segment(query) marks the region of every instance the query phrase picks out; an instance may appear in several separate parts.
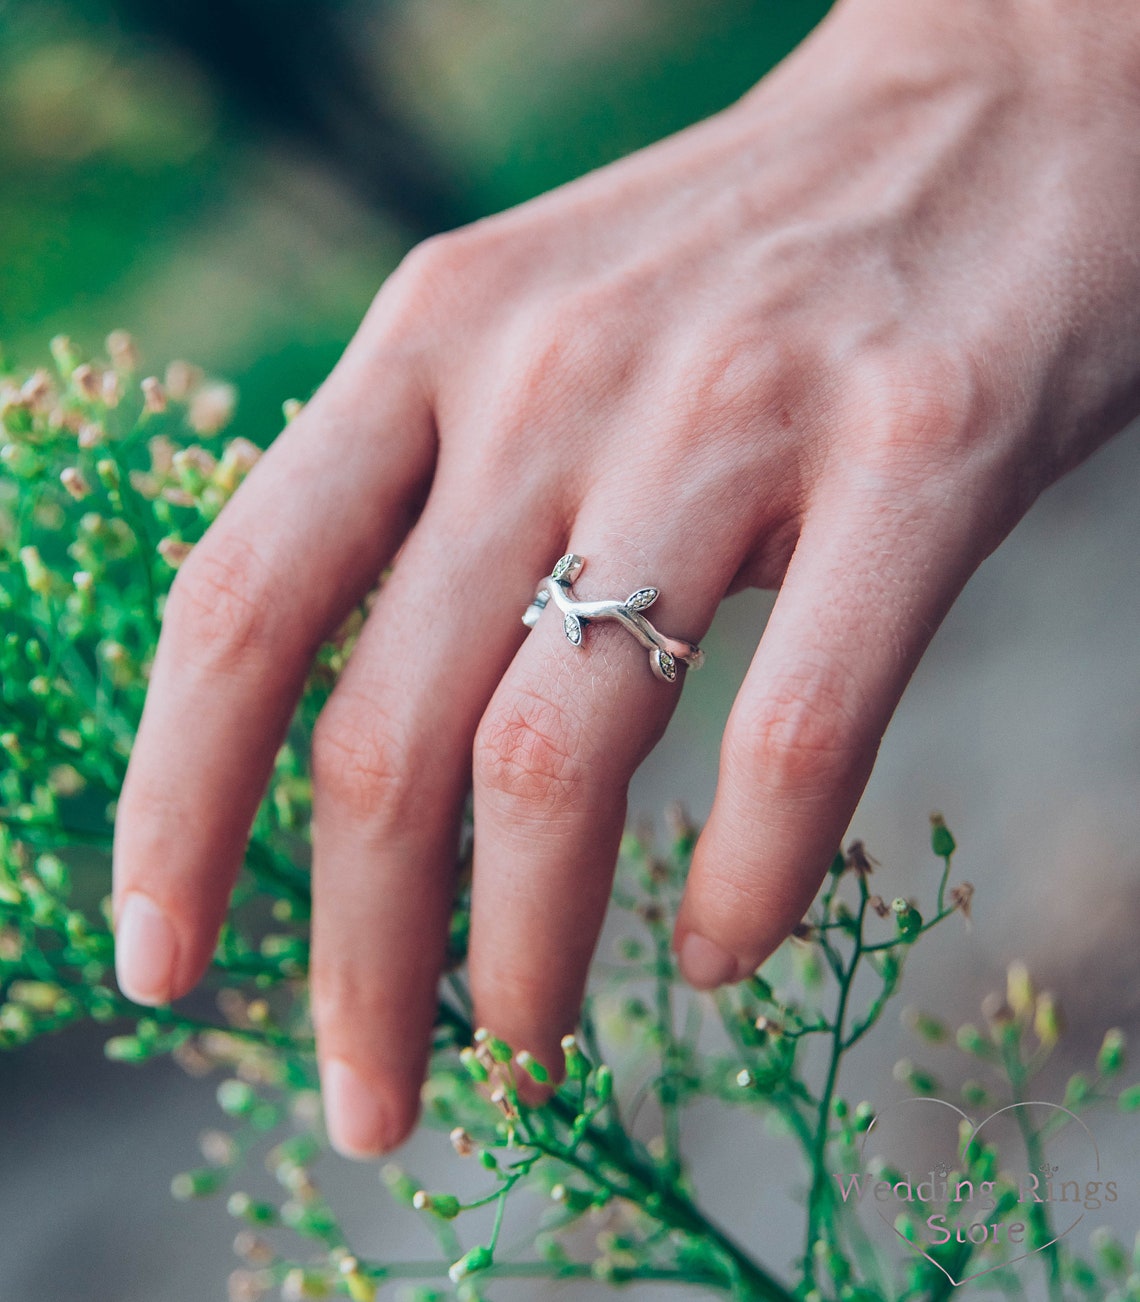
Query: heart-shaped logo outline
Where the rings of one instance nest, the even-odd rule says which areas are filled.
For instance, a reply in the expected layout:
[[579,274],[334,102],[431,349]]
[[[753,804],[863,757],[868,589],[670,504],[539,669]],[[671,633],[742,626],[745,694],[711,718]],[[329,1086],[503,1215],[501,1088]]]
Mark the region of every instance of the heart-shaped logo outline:
[[[1081,1126],[1093,1148],[1096,1174],[1100,1173],[1099,1149],[1089,1128],[1082,1118],[1061,1104],[1040,1100],[1025,1100],[1006,1105],[994,1111],[975,1124],[966,1112],[946,1100],[931,1096],[918,1096],[899,1100],[875,1115],[864,1133],[859,1155],[864,1158],[867,1141],[875,1126],[890,1108],[897,1108],[906,1104],[936,1103],[949,1109],[974,1127],[961,1149],[966,1151],[983,1128],[998,1116],[1025,1107],[1045,1107],[1064,1113]],[[1084,1211],[1065,1229],[1048,1242],[1018,1256],[998,1263],[957,1280],[943,1266],[897,1228],[876,1205],[875,1210],[880,1219],[910,1248],[917,1252],[943,1273],[955,1288],[994,1271],[1032,1257],[1068,1235],[1085,1217]]]

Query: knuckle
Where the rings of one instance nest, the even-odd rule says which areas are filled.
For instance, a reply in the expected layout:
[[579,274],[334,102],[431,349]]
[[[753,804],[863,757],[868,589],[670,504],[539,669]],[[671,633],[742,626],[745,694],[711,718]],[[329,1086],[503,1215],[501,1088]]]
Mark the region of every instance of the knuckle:
[[544,298],[536,308],[520,308],[509,323],[506,340],[510,351],[510,365],[503,369],[500,383],[492,394],[491,404],[497,416],[509,426],[533,435],[545,422],[563,426],[580,420],[582,411],[603,394],[612,402],[629,389],[642,369],[640,357],[646,345],[638,333],[615,330],[614,322],[629,312],[611,286],[593,284],[551,302]]
[[399,730],[373,702],[350,698],[331,701],[319,717],[313,733],[311,752],[315,798],[328,803],[342,816],[356,821],[395,824],[405,815],[411,795],[412,766],[409,746]]
[[360,1026],[374,1028],[389,1026],[397,1019],[404,1003],[401,991],[387,983],[366,979],[372,974],[362,970],[360,965],[332,955],[321,957],[314,954],[310,976],[310,1004],[313,1021],[319,1033],[326,1035],[342,1026],[352,1027],[357,1038]]
[[768,442],[779,442],[810,425],[812,403],[817,401],[827,366],[814,341],[802,339],[792,332],[774,337],[757,330],[753,320],[737,324],[711,346],[690,345],[675,373],[676,404],[686,423],[697,423],[703,428],[711,426],[727,433],[738,431],[754,443],[756,427],[763,427]]
[[458,295],[469,288],[471,277],[484,262],[486,257],[483,237],[469,230],[463,229],[432,236],[419,243],[408,252],[382,288],[374,306],[376,313],[403,328],[420,319],[426,324],[444,318],[458,303]]
[[222,537],[212,543],[204,542],[194,549],[172,583],[165,620],[181,644],[190,648],[192,657],[221,672],[239,670],[250,662],[260,663],[271,653],[274,637],[272,622],[274,607],[266,564],[249,543],[237,537]]
[[731,720],[724,740],[728,757],[765,790],[795,798],[819,798],[849,780],[865,760],[865,747],[860,743],[856,686],[842,670],[815,671],[806,668],[785,678],[758,702]]
[[576,805],[583,785],[584,771],[564,714],[550,702],[527,694],[486,715],[475,738],[473,765],[478,790],[540,814],[563,811]]
[[966,359],[942,354],[892,360],[889,366],[876,371],[868,387],[861,389],[871,414],[865,426],[869,433],[869,450],[875,460],[885,466],[908,467],[917,452],[925,468],[930,462],[960,461],[970,455],[988,431],[983,390],[974,371]]

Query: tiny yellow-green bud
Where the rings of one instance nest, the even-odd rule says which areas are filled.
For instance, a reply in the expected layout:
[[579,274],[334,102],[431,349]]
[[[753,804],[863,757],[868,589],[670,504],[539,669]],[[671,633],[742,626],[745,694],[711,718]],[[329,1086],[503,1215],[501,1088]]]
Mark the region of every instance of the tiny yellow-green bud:
[[225,1209],[234,1220],[243,1220],[252,1225],[276,1225],[280,1218],[277,1214],[277,1208],[271,1203],[259,1202],[240,1190],[228,1196],[225,1203]]
[[339,1266],[339,1271],[345,1280],[352,1302],[373,1302],[377,1295],[377,1287],[374,1281],[370,1280],[362,1271],[356,1258],[350,1256],[342,1259]]
[[947,859],[954,853],[956,846],[954,838],[947,827],[943,817],[940,813],[930,815],[931,831],[931,843],[934,854],[941,858]]
[[895,1229],[898,1234],[909,1242],[914,1242],[917,1236],[914,1224],[913,1218],[905,1213],[899,1213],[896,1217],[893,1224]]
[[1123,1089],[1118,1097],[1118,1106],[1121,1111],[1127,1113],[1132,1113],[1140,1111],[1140,1083]]
[[147,1060],[151,1055],[150,1049],[135,1036],[123,1035],[109,1038],[104,1045],[104,1054],[110,1060],[131,1063],[139,1063]]
[[564,1207],[571,1212],[579,1214],[596,1205],[594,1198],[587,1192],[560,1181],[550,1189],[550,1198]]
[[452,1220],[458,1215],[461,1208],[458,1198],[453,1195],[444,1193],[436,1193],[432,1194],[420,1189],[413,1195],[413,1206],[416,1210],[429,1211],[443,1219]]
[[1063,1106],[1071,1108],[1078,1106],[1088,1100],[1092,1092],[1092,1083],[1084,1073],[1077,1072],[1073,1074],[1067,1083],[1063,1100]]
[[582,1052],[576,1036],[570,1034],[563,1036],[560,1043],[564,1055],[565,1071],[568,1080],[579,1081],[585,1079],[589,1072],[590,1065],[586,1057]]
[[204,1168],[193,1171],[184,1172],[174,1176],[171,1182],[171,1195],[178,1200],[186,1200],[211,1195],[220,1189],[225,1178],[225,1173],[215,1168]]
[[52,357],[61,376],[64,380],[69,379],[79,361],[79,355],[72,341],[68,336],[60,334],[54,337],[50,342],[49,347]]
[[485,1245],[478,1245],[470,1250],[450,1266],[448,1271],[449,1277],[453,1283],[458,1283],[470,1275],[486,1269],[493,1264],[493,1255],[491,1249]]
[[1123,1245],[1108,1226],[1098,1226],[1090,1234],[1090,1243],[1104,1273],[1115,1276],[1123,1275],[1127,1267],[1127,1256]]
[[1113,1075],[1123,1067],[1125,1059],[1125,1037],[1123,1031],[1118,1028],[1112,1028],[1106,1032],[1097,1056],[1096,1065],[1098,1072],[1105,1076]]
[[50,853],[46,853],[37,857],[35,868],[36,874],[48,889],[57,894],[66,894],[70,886],[69,874],[65,865],[58,856]]
[[989,1093],[982,1084],[975,1080],[967,1080],[962,1083],[960,1090],[962,1099],[968,1106],[977,1107],[986,1105],[989,1099]]
[[910,942],[916,939],[922,927],[923,920],[919,911],[905,898],[900,897],[892,900],[891,909],[895,915],[899,936],[903,941]]
[[101,458],[96,463],[96,472],[100,481],[107,490],[111,492],[118,490],[121,482],[118,464],[112,458]]
[[502,1064],[510,1062],[512,1057],[511,1046],[504,1041],[490,1035],[485,1042],[485,1046],[495,1062]]
[[288,1272],[281,1286],[281,1295],[284,1302],[306,1302],[310,1299],[319,1299],[329,1297],[332,1292],[331,1284],[325,1276],[313,1270],[297,1267]]
[[1052,1048],[1058,1041],[1063,1032],[1064,1024],[1060,1008],[1052,994],[1044,991],[1036,998],[1034,1012],[1034,1031],[1043,1047]]
[[217,1089],[217,1102],[222,1111],[231,1116],[245,1116],[252,1112],[258,1101],[256,1094],[251,1085],[239,1079],[231,1078],[221,1082]]
[[12,981],[8,991],[9,999],[35,1012],[48,1013],[55,1012],[61,999],[65,993],[62,987],[55,983],[29,980]]
[[526,1049],[518,1051],[515,1055],[515,1063],[538,1083],[548,1083],[550,1079],[549,1073],[545,1066],[532,1056]]
[[1016,1016],[1026,1018],[1032,1016],[1035,1007],[1036,993],[1026,965],[1020,961],[1013,961],[1007,969],[1007,1001]]
[[8,1032],[19,1040],[24,1040],[31,1037],[35,1028],[34,1020],[26,1007],[16,1003],[8,1002],[0,1005],[0,1029]]
[[923,1011],[912,1007],[903,1009],[902,1018],[904,1024],[915,1034],[928,1042],[937,1044],[945,1041],[947,1037],[947,1030],[943,1023],[931,1015]]
[[400,1167],[393,1163],[387,1163],[381,1168],[380,1176],[394,1200],[402,1205],[409,1207],[413,1206],[418,1187],[415,1181]]
[[600,1064],[594,1073],[593,1086],[595,1097],[600,1105],[608,1102],[612,1095],[613,1087],[613,1077],[611,1069],[605,1064]]
[[938,1084],[934,1077],[920,1068],[908,1059],[904,1058],[899,1060],[894,1066],[892,1074],[898,1082],[905,1085],[916,1094],[929,1096],[935,1094],[938,1089]]
[[477,1055],[475,1049],[467,1045],[460,1053],[460,1060],[470,1076],[479,1083],[486,1083],[489,1079],[489,1073],[487,1068]]
[[51,575],[43,561],[38,548],[32,544],[19,548],[19,558],[24,572],[26,583],[30,590],[40,595],[46,595],[51,589]]

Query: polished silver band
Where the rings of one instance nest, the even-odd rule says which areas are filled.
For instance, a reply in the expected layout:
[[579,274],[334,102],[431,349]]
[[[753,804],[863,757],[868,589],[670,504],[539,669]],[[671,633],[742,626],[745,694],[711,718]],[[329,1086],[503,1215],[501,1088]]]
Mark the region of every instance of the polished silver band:
[[703,665],[704,655],[699,647],[689,642],[668,637],[659,632],[641,613],[657,599],[659,592],[655,587],[640,588],[625,600],[580,601],[574,595],[572,586],[585,565],[585,558],[572,553],[562,557],[554,567],[552,573],[541,581],[532,602],[521,618],[528,627],[534,627],[544,609],[552,600],[563,616],[563,629],[568,640],[576,646],[581,646],[584,626],[595,620],[614,620],[634,636],[641,645],[650,651],[650,662],[653,673],[663,681],[676,681],[678,661],[695,670]]

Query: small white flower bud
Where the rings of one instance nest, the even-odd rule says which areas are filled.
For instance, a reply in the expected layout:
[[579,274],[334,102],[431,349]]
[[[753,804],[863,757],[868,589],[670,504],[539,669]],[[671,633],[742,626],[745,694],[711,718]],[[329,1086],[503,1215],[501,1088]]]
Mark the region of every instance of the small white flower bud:
[[201,370],[184,361],[174,360],[168,366],[165,373],[165,387],[170,398],[176,401],[183,402],[187,400],[192,392],[201,384],[203,377]]
[[138,350],[133,338],[126,330],[118,329],[111,332],[104,341],[109,358],[117,371],[129,373],[137,369],[139,362]]
[[152,472],[156,475],[161,477],[170,473],[173,467],[173,458],[175,450],[175,446],[171,440],[165,436],[159,434],[148,441]]
[[141,382],[141,389],[144,401],[144,411],[151,414],[160,414],[167,409],[167,394],[160,380],[156,377],[146,377]]
[[66,490],[74,500],[82,500],[90,494],[91,488],[80,470],[76,467],[68,466],[60,474],[60,480]]
[[94,367],[86,362],[76,367],[71,376],[72,383],[77,393],[84,399],[88,401],[97,401],[101,394],[101,377]]
[[191,398],[187,419],[191,427],[200,435],[208,436],[217,434],[231,422],[236,402],[236,394],[232,386],[218,382],[213,382],[200,388]]
[[161,490],[159,482],[155,476],[144,471],[135,469],[129,472],[129,480],[132,487],[139,495],[148,500],[153,500],[158,497]]

